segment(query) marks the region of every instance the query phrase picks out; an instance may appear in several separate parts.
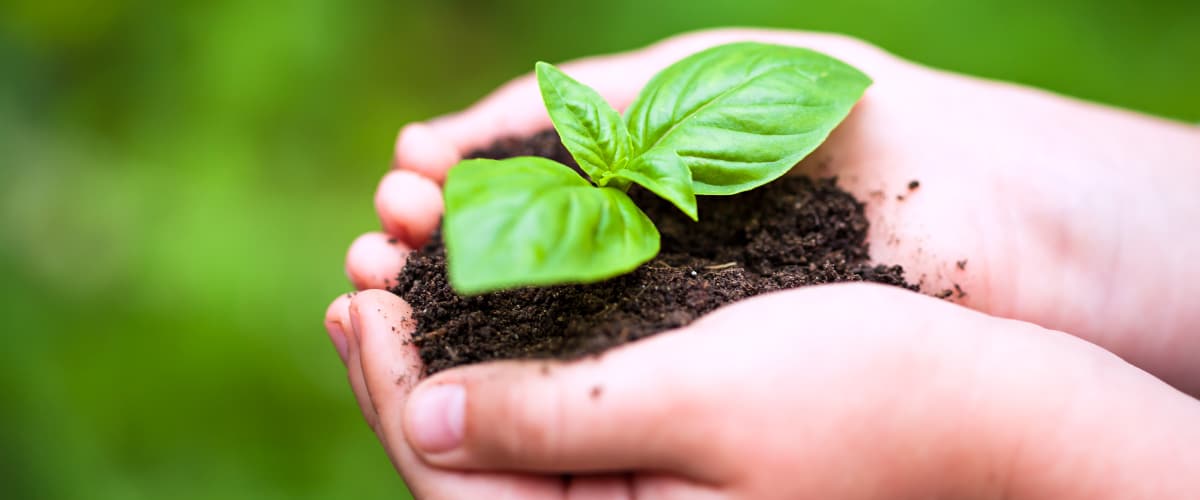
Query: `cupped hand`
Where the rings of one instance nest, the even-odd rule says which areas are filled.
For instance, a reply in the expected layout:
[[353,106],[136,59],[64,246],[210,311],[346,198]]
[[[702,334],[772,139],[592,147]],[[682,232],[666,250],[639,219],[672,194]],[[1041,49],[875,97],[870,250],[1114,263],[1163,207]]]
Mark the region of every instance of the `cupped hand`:
[[[1200,292],[1200,268],[1188,260],[1200,252],[1200,237],[1171,231],[1200,217],[1200,205],[1192,192],[1200,178],[1200,129],[1063,98],[1036,90],[930,70],[896,58],[862,42],[841,36],[769,31],[721,30],[684,35],[632,53],[581,60],[563,65],[565,70],[597,89],[619,108],[628,104],[653,73],[692,52],[733,40],[754,40],[810,47],[838,57],[869,73],[876,80],[860,104],[822,147],[801,164],[799,173],[838,177],[840,185],[867,203],[872,257],[879,262],[901,264],[926,292],[955,290],[954,301],[990,314],[1033,322],[1091,340],[1195,395],[1200,392],[1200,337],[1191,331],[1200,321],[1200,309],[1191,305]],[[526,76],[507,84],[465,112],[405,127],[397,141],[394,170],[385,176],[375,196],[384,232],[364,235],[351,246],[346,269],[358,289],[386,287],[401,270],[405,252],[426,242],[443,210],[438,185],[461,156],[502,136],[522,136],[551,126],[532,77]]]
[[365,416],[418,498],[710,498],[1184,498],[1200,489],[1200,478],[1179,472],[1200,467],[1199,403],[1096,346],[1066,334],[978,313],[937,299],[879,285],[843,284],[794,290],[757,297],[717,311],[691,325],[575,362],[498,362],[455,368],[416,383],[420,361],[407,335],[411,310],[395,296],[379,290],[359,293],[331,321],[348,326],[348,368]]

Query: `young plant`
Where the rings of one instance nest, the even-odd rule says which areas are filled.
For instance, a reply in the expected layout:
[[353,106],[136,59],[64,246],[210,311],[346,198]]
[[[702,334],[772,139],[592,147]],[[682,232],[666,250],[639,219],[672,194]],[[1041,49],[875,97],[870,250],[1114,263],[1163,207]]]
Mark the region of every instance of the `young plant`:
[[549,64],[538,62],[536,73],[543,100],[561,140],[588,178],[583,178],[568,166],[540,157],[519,157],[502,160],[472,159],[462,161],[449,172],[444,186],[445,208],[443,227],[450,283],[458,293],[471,294],[522,286],[596,282],[631,271],[659,253],[660,237],[656,227],[625,192],[635,183],[672,203],[693,220],[698,220],[696,195],[728,195],[750,190],[782,176],[821,143],[844,118],[872,82],[864,73],[834,58],[802,48],[743,42],[714,47],[681,60],[654,76],[627,110],[624,118],[593,90]]

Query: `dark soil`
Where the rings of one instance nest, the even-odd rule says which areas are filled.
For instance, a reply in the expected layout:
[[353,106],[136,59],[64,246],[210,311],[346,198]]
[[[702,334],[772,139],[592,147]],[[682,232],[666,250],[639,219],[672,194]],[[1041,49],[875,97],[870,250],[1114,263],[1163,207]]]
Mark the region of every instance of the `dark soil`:
[[[411,255],[394,291],[412,305],[418,328],[413,338],[430,373],[463,364],[510,358],[576,358],[684,325],[725,304],[770,291],[834,282],[869,281],[917,290],[904,280],[901,266],[870,265],[865,237],[868,227],[862,204],[836,186],[835,179],[815,180],[804,177],[785,177],[764,187],[735,196],[699,197],[700,223],[693,222],[668,203],[635,186],[629,193],[657,225],[663,237],[661,254],[632,273],[597,284],[521,289],[463,298],[455,294],[446,280],[444,247],[438,233],[428,245]],[[552,130],[526,139],[506,139],[472,156],[492,158],[536,155],[575,165]]]

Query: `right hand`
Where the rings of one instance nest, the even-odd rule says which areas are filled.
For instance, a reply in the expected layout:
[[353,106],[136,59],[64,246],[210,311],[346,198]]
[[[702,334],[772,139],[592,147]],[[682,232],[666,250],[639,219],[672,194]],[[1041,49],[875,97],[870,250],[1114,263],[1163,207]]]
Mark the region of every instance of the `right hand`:
[[396,295],[375,289],[359,294],[351,302],[349,368],[353,387],[368,421],[417,498],[516,498],[534,500],[584,499],[959,498],[1061,499],[1196,498],[1200,476],[1178,472],[1200,468],[1200,403],[1091,343],[1023,322],[997,318],[893,286],[842,283],[769,293],[721,308],[691,324],[575,362],[501,361],[456,367],[417,382],[418,357],[405,332],[411,331],[411,310]]

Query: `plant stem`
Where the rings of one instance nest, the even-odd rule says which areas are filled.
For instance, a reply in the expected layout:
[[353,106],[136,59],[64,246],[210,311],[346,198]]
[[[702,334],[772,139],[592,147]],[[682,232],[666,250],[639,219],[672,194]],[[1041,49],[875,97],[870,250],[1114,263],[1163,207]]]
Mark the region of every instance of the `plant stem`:
[[631,185],[629,181],[623,179],[617,178],[607,171],[606,173],[602,174],[596,182],[598,187],[611,187],[619,189],[627,193]]

